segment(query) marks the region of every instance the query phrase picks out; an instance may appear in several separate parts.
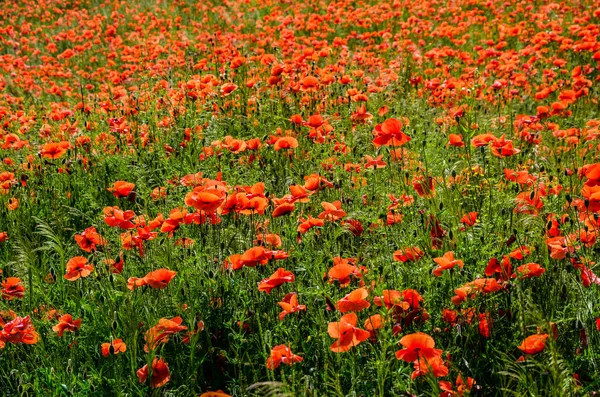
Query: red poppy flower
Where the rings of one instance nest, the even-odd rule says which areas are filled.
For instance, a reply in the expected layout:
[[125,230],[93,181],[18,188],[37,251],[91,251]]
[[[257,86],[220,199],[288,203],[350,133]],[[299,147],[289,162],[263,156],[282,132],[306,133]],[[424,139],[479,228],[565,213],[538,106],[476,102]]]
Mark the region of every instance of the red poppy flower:
[[324,226],[324,220],[320,219],[312,218],[309,214],[307,219],[301,218],[299,220],[300,224],[297,229],[297,230],[300,234],[304,234],[305,233],[309,230],[314,227],[320,227]]
[[62,337],[65,331],[75,332],[80,328],[82,320],[81,319],[73,320],[72,314],[65,314],[59,318],[59,323],[52,328],[53,331],[58,333],[58,337]]
[[59,143],[48,143],[43,145],[40,152],[43,158],[56,159],[62,157],[71,146],[69,142],[64,141]]
[[424,376],[430,373],[432,373],[434,377],[443,377],[448,375],[449,370],[444,364],[443,359],[439,356],[435,356],[429,359],[421,357],[417,360],[413,362],[414,367],[414,371],[411,375],[411,379],[415,379],[419,376]]
[[439,266],[433,270],[433,274],[438,277],[440,277],[443,271],[453,269],[457,264],[461,269],[465,266],[462,260],[458,260],[454,258],[454,253],[451,251],[445,253],[442,257],[434,258],[434,260]]
[[[167,364],[162,358],[154,357],[151,367],[152,369],[152,378],[150,384],[150,388],[156,388],[164,386],[170,379],[170,372]],[[148,365],[143,365],[145,366],[137,371],[137,375],[140,383],[146,383],[148,375]]]
[[365,321],[364,323],[364,327],[368,332],[369,330],[371,340],[374,341],[377,333],[377,330],[381,329],[384,325],[384,321],[383,316],[379,314],[369,316]]
[[348,258],[334,257],[333,260],[334,266],[329,270],[327,275],[331,282],[337,280],[340,284],[341,288],[347,286],[350,282],[350,277],[353,276],[357,278],[361,278],[363,273],[366,273],[366,269],[363,267],[359,267],[355,265],[356,261],[356,258]]
[[395,118],[391,118],[386,120],[381,124],[376,125],[374,132],[375,137],[373,143],[376,147],[383,146],[393,146],[398,147],[410,142],[411,138],[401,131],[403,125],[401,121]]
[[364,299],[368,297],[368,291],[364,288],[358,288],[337,302],[336,306],[339,311],[343,313],[350,311],[360,311],[369,307],[370,303]]
[[85,257],[77,256],[72,258],[67,262],[66,269],[66,273],[64,278],[69,281],[75,281],[81,277],[85,277],[89,276],[94,269],[94,265],[88,264],[88,261]]
[[410,309],[410,304],[404,301],[404,296],[400,291],[392,290],[384,290],[382,296],[378,296],[374,298],[375,305],[380,306],[385,306],[389,310],[396,306],[402,309],[406,310]]
[[[112,343],[103,343],[101,346],[101,352],[104,357],[108,357],[111,352],[116,355],[116,354],[123,353],[126,351],[126,345],[121,339],[117,338],[112,341]],[[111,349],[112,346],[112,351]]]
[[435,190],[434,179],[429,176],[424,177],[420,175],[413,177],[412,185],[415,190],[420,197],[429,198],[434,197],[436,193]]
[[8,300],[13,300],[15,297],[20,299],[24,297],[25,288],[23,287],[21,279],[14,277],[8,277],[2,281],[2,298]]
[[222,190],[216,189],[206,189],[202,186],[199,186],[185,196],[185,204],[199,210],[209,213],[213,212],[218,209],[225,200],[226,195]]
[[335,201],[332,203],[326,202],[322,202],[321,204],[324,210],[318,216],[319,219],[323,219],[331,221],[335,221],[340,219],[346,216],[346,212],[341,209],[341,201]]
[[449,146],[460,147],[464,147],[465,145],[464,141],[463,140],[463,136],[458,134],[449,134],[449,140],[448,144]]
[[272,214],[273,218],[279,217],[290,213],[295,210],[295,206],[294,203],[287,203],[287,202],[279,205],[275,208]]
[[75,235],[74,238],[79,247],[83,250],[89,252],[95,251],[98,245],[104,245],[105,241],[103,237],[98,234],[96,228],[92,226],[86,229],[80,234]]
[[178,333],[187,329],[187,327],[182,325],[183,319],[178,316],[171,319],[161,318],[156,325],[149,329],[144,336],[146,343],[143,350],[148,353],[150,350],[154,350],[161,344],[168,342],[169,336]]
[[280,344],[272,348],[271,352],[266,364],[267,368],[272,370],[278,368],[282,363],[287,365],[291,365],[298,362],[302,362],[303,358],[297,355],[293,354],[291,350],[288,346],[284,344]]
[[522,351],[527,354],[535,354],[540,352],[545,349],[546,340],[549,335],[547,334],[536,334],[530,336],[526,338],[518,348]]
[[[39,334],[36,332],[29,316],[23,317],[14,316],[15,318],[9,322],[6,323],[0,332],[0,348],[4,347],[4,343],[11,343],[15,344],[19,343],[30,344],[34,344],[38,342],[40,338]],[[4,321],[0,321],[1,324]]]
[[338,340],[331,345],[330,350],[337,353],[349,351],[348,350],[369,338],[370,334],[369,332],[358,328],[356,326],[358,318],[354,312],[343,315],[339,322],[330,322],[328,325],[328,332],[329,336]]
[[275,149],[274,150],[278,151],[282,149],[293,149],[298,147],[298,142],[295,138],[290,136],[289,136],[278,138],[273,147]]
[[420,259],[425,254],[420,248],[416,247],[406,247],[401,250],[398,250],[393,253],[393,260],[401,262],[414,262]]
[[128,289],[133,290],[133,289],[147,285],[149,285],[153,288],[160,289],[164,289],[170,282],[177,273],[168,269],[162,268],[156,270],[149,273],[143,278],[131,277],[128,280]]
[[456,296],[452,297],[452,302],[456,305],[458,305],[467,299],[475,296],[479,293],[486,294],[495,292],[499,291],[504,287],[498,283],[496,279],[492,278],[479,278],[462,286],[462,287],[455,289]]
[[297,293],[293,292],[294,293],[289,293],[285,296],[281,302],[278,302],[278,305],[282,308],[282,312],[279,315],[279,320],[282,322],[286,315],[304,310],[305,311],[307,306],[298,304],[298,298]]
[[226,393],[221,390],[216,390],[218,391],[212,391],[206,392],[200,395],[200,397],[230,397],[232,396]]
[[268,263],[270,257],[267,250],[261,246],[257,246],[249,249],[243,253],[239,259],[240,264],[243,266],[254,267],[258,264],[264,265]]
[[431,336],[421,332],[414,333],[405,336],[400,340],[400,344],[405,348],[396,352],[396,358],[399,360],[403,360],[407,362],[413,362],[419,359],[423,358],[430,361],[432,358],[441,356],[442,350],[438,349],[434,349],[435,345],[435,342]]
[[293,282],[295,278],[293,273],[284,269],[285,268],[279,268],[267,279],[265,279],[259,282],[258,289],[259,291],[263,291],[270,295],[272,289],[285,283]]
[[112,227],[118,227],[122,229],[130,229],[136,226],[130,221],[135,217],[135,213],[131,210],[123,211],[116,207],[105,207],[103,211],[105,216],[104,217],[105,223]]
[[226,96],[230,94],[238,88],[239,87],[235,84],[229,82],[222,85],[220,90],[223,95]]
[[332,188],[334,184],[318,174],[312,174],[304,177],[305,181],[304,187],[308,190],[315,191],[325,187]]
[[517,205],[514,209],[514,212],[517,213],[529,214],[535,216],[537,216],[539,212],[544,206],[543,202],[541,200],[539,192],[524,192],[517,195],[516,200],[515,199]]
[[383,155],[378,155],[375,159],[369,155],[365,155],[365,163],[364,167],[365,169],[374,168],[385,168],[387,165],[387,163],[383,161]]
[[526,278],[539,277],[545,272],[545,269],[536,263],[529,263],[518,267],[516,269],[520,279]]
[[477,147],[487,146],[491,142],[496,142],[498,138],[492,134],[488,133],[487,134],[483,134],[479,135],[473,137],[470,142],[472,146]]
[[135,184],[129,182],[123,181],[118,181],[113,184],[113,187],[107,188],[108,191],[112,192],[115,197],[120,198],[126,197],[132,192],[135,187]]
[[490,337],[491,327],[492,323],[490,314],[488,313],[480,313],[478,316],[479,321],[478,326],[478,330],[481,336],[488,338]]
[[462,232],[463,230],[464,232],[466,226],[470,226],[469,227],[474,225],[477,221],[478,213],[476,212],[470,212],[466,214],[460,219],[460,223],[462,223],[465,227],[460,228]]
[[531,250],[526,246],[521,246],[516,248],[508,254],[509,257],[517,260],[521,260],[523,259],[531,253]]

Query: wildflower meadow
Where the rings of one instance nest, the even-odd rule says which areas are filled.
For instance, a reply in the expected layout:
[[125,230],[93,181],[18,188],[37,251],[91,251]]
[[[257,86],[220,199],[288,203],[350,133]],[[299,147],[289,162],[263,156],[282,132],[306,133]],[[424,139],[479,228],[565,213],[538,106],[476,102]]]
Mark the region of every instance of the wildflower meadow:
[[2,3],[0,18],[0,396],[378,396],[594,396],[600,393],[600,20],[599,0],[540,1],[428,0],[21,0]]

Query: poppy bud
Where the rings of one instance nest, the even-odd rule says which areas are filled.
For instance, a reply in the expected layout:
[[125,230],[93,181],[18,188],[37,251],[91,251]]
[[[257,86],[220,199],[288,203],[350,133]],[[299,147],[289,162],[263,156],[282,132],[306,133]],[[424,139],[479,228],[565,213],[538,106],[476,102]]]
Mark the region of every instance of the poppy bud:
[[580,332],[580,340],[583,348],[586,349],[588,346],[588,340],[585,327],[584,329],[583,327]]
[[335,310],[335,306],[332,301],[331,301],[329,297],[325,297],[326,303],[326,309],[327,311],[331,311]]
[[566,194],[565,198],[568,203],[570,204],[572,201],[572,199],[570,195],[568,194]]
[[531,199],[529,200],[533,200],[535,197],[535,191],[532,191],[530,194],[529,198]]
[[584,204],[586,209],[590,208],[589,207],[589,199],[585,198],[587,199],[584,199]]

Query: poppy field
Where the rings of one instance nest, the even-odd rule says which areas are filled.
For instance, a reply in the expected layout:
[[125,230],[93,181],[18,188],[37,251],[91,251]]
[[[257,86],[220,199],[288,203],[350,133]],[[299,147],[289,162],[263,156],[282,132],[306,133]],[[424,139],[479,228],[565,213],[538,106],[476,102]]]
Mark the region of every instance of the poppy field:
[[592,396],[600,393],[600,94],[600,3],[593,0],[570,1],[396,0],[223,1],[21,0],[0,8],[0,394],[8,396]]

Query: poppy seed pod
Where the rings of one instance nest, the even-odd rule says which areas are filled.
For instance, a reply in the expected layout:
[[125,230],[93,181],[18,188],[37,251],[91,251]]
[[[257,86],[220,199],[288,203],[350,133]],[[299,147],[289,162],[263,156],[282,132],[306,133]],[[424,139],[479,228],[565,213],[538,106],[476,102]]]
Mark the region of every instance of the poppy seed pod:
[[114,332],[115,331],[119,328],[118,327],[117,312],[115,310],[113,320],[111,324],[111,328]]

